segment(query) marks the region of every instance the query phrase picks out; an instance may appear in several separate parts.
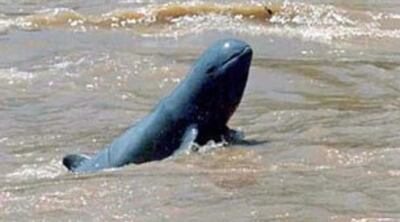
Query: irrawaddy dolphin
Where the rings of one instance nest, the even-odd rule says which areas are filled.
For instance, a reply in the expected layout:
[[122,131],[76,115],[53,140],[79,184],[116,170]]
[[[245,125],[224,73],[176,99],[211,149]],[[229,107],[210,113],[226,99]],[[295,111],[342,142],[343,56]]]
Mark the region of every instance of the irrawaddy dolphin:
[[204,52],[192,67],[186,77],[169,96],[162,99],[149,115],[139,121],[124,132],[121,136],[117,138],[106,148],[92,157],[78,154],[67,155],[63,160],[63,164],[70,170],[74,172],[94,172],[102,169],[120,167],[131,163],[138,164],[149,161],[160,160],[186,149],[193,143],[203,145],[212,140],[218,142],[224,140],[230,140],[235,131],[228,128],[227,123],[240,103],[246,84],[252,57],[252,49],[247,43],[236,39],[225,39],[215,43]]

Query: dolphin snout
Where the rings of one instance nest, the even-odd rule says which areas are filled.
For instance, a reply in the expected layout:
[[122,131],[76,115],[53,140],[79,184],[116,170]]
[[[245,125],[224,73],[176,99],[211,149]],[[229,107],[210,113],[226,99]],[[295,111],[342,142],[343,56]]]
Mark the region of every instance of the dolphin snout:
[[239,53],[239,57],[246,56],[251,56],[253,52],[252,48],[248,45]]
[[[250,62],[252,55],[253,52],[251,47],[245,42],[238,40],[229,40],[224,43],[224,50],[226,50],[226,52],[229,52],[230,56],[226,58],[227,59],[223,62],[224,66],[230,65],[244,59],[249,61]],[[244,65],[244,63],[240,63],[243,65]],[[239,65],[241,65],[240,64],[236,64]]]

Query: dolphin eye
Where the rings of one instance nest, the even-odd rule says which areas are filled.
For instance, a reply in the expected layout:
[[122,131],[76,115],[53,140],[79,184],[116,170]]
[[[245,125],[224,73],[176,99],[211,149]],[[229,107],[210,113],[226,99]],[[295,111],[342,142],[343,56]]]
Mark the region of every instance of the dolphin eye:
[[216,69],[216,68],[217,67],[213,66],[209,68],[208,67],[207,74],[213,74]]

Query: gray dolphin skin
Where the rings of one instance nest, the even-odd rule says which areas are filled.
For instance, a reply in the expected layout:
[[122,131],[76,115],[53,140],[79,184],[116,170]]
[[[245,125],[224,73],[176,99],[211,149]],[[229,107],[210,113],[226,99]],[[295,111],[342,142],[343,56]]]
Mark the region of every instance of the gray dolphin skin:
[[106,148],[92,157],[78,154],[67,155],[63,160],[63,164],[72,172],[93,172],[108,168],[120,167],[131,163],[138,164],[150,161],[160,160],[186,149],[193,141],[201,146],[211,140],[217,141],[228,140],[234,131],[228,128],[227,123],[241,101],[248,77],[249,69],[252,57],[252,50],[248,44],[240,40],[234,39],[224,39],[215,43],[205,51],[192,67],[186,77],[169,96],[163,98],[150,114],[139,121],[124,132],[121,136],[117,138]]

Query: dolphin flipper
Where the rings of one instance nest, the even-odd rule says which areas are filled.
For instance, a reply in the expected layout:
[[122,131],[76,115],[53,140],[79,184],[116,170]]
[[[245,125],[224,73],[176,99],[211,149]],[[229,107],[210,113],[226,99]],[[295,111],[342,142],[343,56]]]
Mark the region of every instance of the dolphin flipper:
[[88,157],[90,156],[79,154],[72,154],[65,156],[63,159],[63,165],[65,165],[70,171],[74,171],[85,161],[91,158]]
[[196,125],[190,125],[186,130],[183,136],[181,141],[181,145],[179,147],[174,153],[174,155],[178,155],[185,154],[189,152],[198,135],[199,132]]

